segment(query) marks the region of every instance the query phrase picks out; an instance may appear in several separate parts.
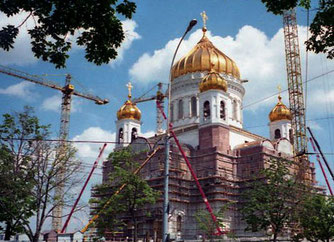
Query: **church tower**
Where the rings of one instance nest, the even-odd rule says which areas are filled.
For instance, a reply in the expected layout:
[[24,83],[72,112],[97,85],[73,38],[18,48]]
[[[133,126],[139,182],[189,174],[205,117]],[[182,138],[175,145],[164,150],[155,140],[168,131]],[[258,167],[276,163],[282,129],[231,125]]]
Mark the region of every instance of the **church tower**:
[[214,70],[214,64],[212,64],[211,72],[210,70],[206,76],[205,75],[199,85],[199,109],[200,113],[199,132],[199,145],[200,149],[210,148],[216,146],[219,150],[227,152],[229,148],[229,129],[228,125],[229,117],[228,107],[230,106],[230,100],[227,91],[228,86],[227,82],[219,73]]
[[290,110],[282,103],[282,99],[280,95],[278,97],[278,102],[269,114],[270,125],[270,139],[273,140],[277,140],[281,138],[287,138],[292,144],[292,137],[291,120],[292,118]]
[[127,146],[140,134],[141,130],[141,121],[140,123],[141,116],[141,112],[136,105],[136,104],[131,101],[131,96],[132,98],[131,92],[132,86],[130,82],[127,85],[129,91],[128,99],[124,104],[118,111],[117,113],[116,130],[117,128],[116,135],[116,148],[122,148]]

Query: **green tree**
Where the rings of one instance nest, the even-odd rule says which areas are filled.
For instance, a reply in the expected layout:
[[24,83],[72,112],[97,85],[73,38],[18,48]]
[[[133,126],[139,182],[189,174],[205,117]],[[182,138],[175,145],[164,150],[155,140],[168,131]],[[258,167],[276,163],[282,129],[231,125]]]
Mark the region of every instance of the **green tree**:
[[[334,2],[331,0],[318,0],[318,5],[316,9],[316,14],[310,26],[311,35],[306,42],[307,49],[315,52],[316,53],[327,53],[327,58],[332,59],[334,58]],[[311,5],[311,0],[261,0],[267,8],[267,10],[277,15],[282,14],[284,10],[287,10],[295,7],[299,5],[307,9],[309,9]]]
[[[68,188],[73,188],[77,182],[73,177],[79,169],[80,164],[72,158],[75,152],[73,148],[63,149],[63,153],[59,155],[57,144],[45,141],[50,134],[49,130],[50,126],[41,125],[37,117],[33,115],[33,109],[26,107],[22,113],[8,114],[3,115],[3,121],[0,125],[0,170],[1,174],[0,193],[0,221],[6,225],[4,229],[6,234],[6,239],[9,239],[11,235],[22,232],[26,233],[31,241],[38,241],[41,232],[46,220],[51,217],[52,211],[57,204],[67,204],[71,198],[71,190]],[[61,181],[65,185],[64,197],[59,198],[53,196],[55,189]],[[66,167],[64,176],[62,180],[57,179],[58,175],[64,171],[63,167]],[[29,221],[33,217],[35,221],[33,226]]]
[[257,177],[254,177],[254,181],[249,183],[247,189],[243,193],[243,205],[241,212],[244,220],[247,224],[246,230],[254,232],[262,231],[271,236],[273,241],[277,241],[277,237],[284,231],[284,227],[293,222],[294,218],[295,212],[303,198],[300,194],[304,186],[296,181],[296,176],[291,173],[292,162],[281,159],[273,159],[268,162],[268,167],[262,170]]
[[334,197],[328,197],[318,194],[316,194],[309,197],[305,202],[303,206],[299,215],[299,219],[301,228],[301,236],[312,242],[319,241],[328,242],[334,238]]
[[85,47],[86,54],[85,56],[87,60],[96,64],[100,65],[116,58],[117,54],[117,49],[121,44],[125,37],[119,17],[123,16],[127,18],[131,18],[136,9],[136,4],[128,0],[102,0],[98,1],[92,0],[68,0],[64,1],[54,0],[36,0],[32,1],[20,0],[0,0],[0,11],[4,13],[8,17],[19,13],[23,11],[27,12],[27,17],[19,26],[7,25],[0,30],[0,48],[8,51],[12,48],[20,29],[28,18],[34,18],[36,22],[35,28],[27,30],[32,40],[32,50],[36,57],[54,64],[58,68],[65,67],[66,60],[69,56],[68,53],[71,48],[72,44],[67,37],[71,36],[79,46]]
[[[216,235],[217,231],[217,225],[213,220],[210,213],[206,210],[200,210],[195,213],[195,219],[200,230],[204,233],[204,237],[208,238],[211,241],[216,238],[220,238]],[[221,229],[224,231],[225,227],[224,222],[223,224],[224,218],[224,214],[231,204],[229,203],[225,205],[219,210],[220,211],[214,212],[214,214],[217,220],[217,222]]]
[[[138,175],[133,174],[133,172],[140,164],[134,160],[134,157],[130,149],[122,149],[122,150],[111,153],[108,159],[112,170],[109,175],[109,182],[96,187],[95,189],[97,198],[91,199],[90,203],[92,203],[95,207],[97,212],[110,200],[108,207],[104,209],[95,223],[98,233],[102,237],[106,237],[109,233],[118,232],[126,226],[125,221],[120,216],[125,214],[130,215],[131,219],[131,224],[133,228],[133,237],[134,241],[137,241],[137,221],[138,211],[146,205],[155,203],[160,194],[159,192],[151,188],[145,180]],[[123,184],[126,184],[124,188],[120,192],[116,194],[116,190],[117,192]]]

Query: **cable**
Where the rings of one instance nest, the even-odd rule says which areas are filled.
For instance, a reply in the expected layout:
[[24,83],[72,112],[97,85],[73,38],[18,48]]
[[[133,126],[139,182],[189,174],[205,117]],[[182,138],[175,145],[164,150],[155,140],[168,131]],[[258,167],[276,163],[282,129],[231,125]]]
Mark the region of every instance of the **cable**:
[[[306,48],[305,59],[306,57],[305,62],[305,80],[309,79],[308,78],[308,48]],[[304,91],[305,98],[304,115],[304,120],[306,120],[307,101],[307,93],[308,95],[307,90],[308,92],[307,86],[307,82],[305,82],[305,93]],[[308,41],[309,32],[308,34],[309,30],[309,9],[307,9],[307,28],[306,38]]]
[[[258,100],[254,102],[247,104],[243,106],[242,105],[242,109],[244,109],[248,107],[256,104],[267,100],[279,94],[279,92],[275,93],[271,95],[264,98]],[[321,77],[329,74],[334,72],[334,68],[333,70],[327,72],[320,75],[314,77],[308,80],[303,82],[304,83],[306,83],[317,79]],[[285,89],[281,91],[281,93],[284,92],[288,91],[288,89]]]
[[[322,118],[317,118],[305,120],[308,122],[309,121],[323,120],[334,119],[334,117],[324,117]],[[246,125],[245,129],[259,128],[262,127],[268,126],[268,124],[260,124],[262,125],[250,126],[247,127]]]
[[56,142],[75,143],[84,143],[99,144],[103,143],[112,144],[129,144],[134,145],[151,144],[156,144],[156,142],[135,143],[126,142],[108,141],[103,141],[85,140],[69,140],[51,139],[46,139],[40,140],[42,139],[26,138],[6,138],[0,137],[0,140],[6,140],[4,141],[13,140],[32,141],[41,141],[52,142]]

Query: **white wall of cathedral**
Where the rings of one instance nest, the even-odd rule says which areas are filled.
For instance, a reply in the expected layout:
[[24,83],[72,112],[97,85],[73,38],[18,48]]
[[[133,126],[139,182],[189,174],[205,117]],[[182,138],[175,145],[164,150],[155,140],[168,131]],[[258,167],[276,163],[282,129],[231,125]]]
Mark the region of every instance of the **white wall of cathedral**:
[[231,108],[231,101],[228,94],[221,90],[209,90],[199,94],[199,98],[200,122],[201,125],[208,124],[224,124],[229,125],[229,117],[230,113],[229,109]]
[[141,132],[141,122],[136,120],[130,119],[122,119],[124,120],[120,120],[116,121],[116,131],[117,129],[116,136],[116,148],[128,146],[131,142],[133,138],[133,136],[139,135]]
[[270,138],[271,140],[275,140],[281,138],[285,138],[289,140],[290,142],[290,132],[292,132],[290,120],[277,120],[279,121],[270,122],[269,127],[270,125]]
[[[189,73],[185,75],[179,77],[173,80],[171,90],[172,94],[171,103],[171,116],[174,128],[200,123],[200,113],[202,108],[199,103],[199,84],[204,76],[206,75],[206,72],[197,72],[195,73]],[[228,84],[228,90],[227,90],[229,101],[227,102],[229,107],[227,107],[228,113],[229,118],[228,123],[237,127],[242,127],[242,102],[245,91],[242,85],[240,80],[228,75],[221,73],[221,76],[227,80]],[[196,99],[196,109],[193,103],[193,99]]]
[[239,131],[239,132],[236,130],[230,130],[229,136],[229,140],[230,146],[232,150],[237,146],[243,144],[247,142],[251,142],[256,140],[256,138],[250,135],[248,135]]

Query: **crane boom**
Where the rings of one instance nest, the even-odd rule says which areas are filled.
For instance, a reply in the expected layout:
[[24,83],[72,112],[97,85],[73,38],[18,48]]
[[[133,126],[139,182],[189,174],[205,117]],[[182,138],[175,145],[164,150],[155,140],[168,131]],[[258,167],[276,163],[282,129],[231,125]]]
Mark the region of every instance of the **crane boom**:
[[[109,103],[109,99],[101,99],[100,97],[92,95],[93,94],[84,93],[74,90],[74,87],[72,86],[69,87],[70,83],[65,83],[65,84],[64,88],[55,83],[51,81],[44,78],[33,75],[11,68],[0,65],[0,73],[2,73],[8,75],[28,81],[36,84],[55,89],[64,92],[68,92],[70,87],[71,95],[75,95],[89,100],[95,101],[96,104],[105,104]],[[72,79],[71,78],[68,74],[66,78]]]
[[[66,141],[68,138],[71,107],[72,95],[74,95],[90,100],[95,101],[95,103],[100,105],[109,103],[108,99],[102,99],[96,96],[89,94],[82,93],[75,90],[73,85],[71,83],[71,76],[68,74],[66,77],[64,88],[46,79],[36,76],[20,71],[0,65],[0,73],[12,76],[18,78],[40,85],[54,89],[62,92],[61,115],[59,138],[60,141],[58,151],[60,156],[61,155],[65,154],[66,146]],[[56,181],[58,185],[55,189],[54,197],[58,198],[58,203],[52,211],[52,228],[57,231],[60,231],[62,227],[62,215],[63,207],[62,203],[64,190],[64,184],[63,180],[66,172],[66,167],[61,167],[61,171],[57,177],[56,176]]]
[[[154,100],[158,101],[162,107],[163,109],[165,95],[162,92],[162,84],[161,82],[157,84],[158,88],[157,94],[152,96],[146,97],[142,97],[133,99],[133,103],[137,104],[138,103]],[[156,108],[156,133],[159,135],[163,133],[162,125],[163,125],[162,115],[159,109],[160,108]]]
[[303,154],[307,153],[306,121],[305,120],[305,109],[303,91],[303,86],[301,72],[300,55],[299,46],[297,25],[295,9],[284,11],[283,16],[284,38],[285,46],[286,64],[288,84],[289,100],[290,108],[292,116],[293,144],[294,150],[296,154]]

